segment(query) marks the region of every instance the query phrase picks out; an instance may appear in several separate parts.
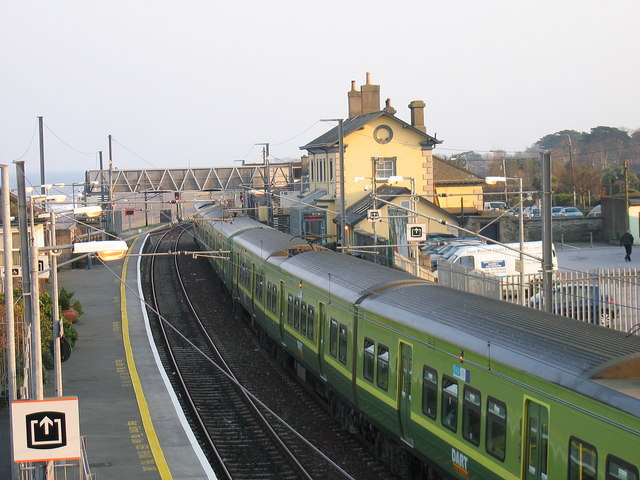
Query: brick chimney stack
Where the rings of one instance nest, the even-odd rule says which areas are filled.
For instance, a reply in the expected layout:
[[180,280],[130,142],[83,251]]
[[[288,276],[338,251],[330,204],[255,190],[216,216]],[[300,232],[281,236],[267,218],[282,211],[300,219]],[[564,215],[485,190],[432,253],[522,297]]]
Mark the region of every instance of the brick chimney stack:
[[380,111],[380,85],[371,85],[371,79],[370,74],[368,71],[366,74],[366,84],[361,86],[362,98],[362,114],[366,114]]
[[367,72],[366,77],[366,84],[362,85],[359,92],[356,89],[356,81],[351,81],[351,89],[348,93],[349,119],[361,115],[380,111],[380,86],[371,84],[370,72]]
[[411,111],[411,125],[415,128],[425,133],[426,133],[426,127],[424,119],[424,109],[426,105],[424,101],[420,100],[413,100],[408,106]]
[[355,80],[352,80],[351,85],[351,89],[348,94],[349,118],[353,118],[362,114],[362,93],[356,90],[356,84]]

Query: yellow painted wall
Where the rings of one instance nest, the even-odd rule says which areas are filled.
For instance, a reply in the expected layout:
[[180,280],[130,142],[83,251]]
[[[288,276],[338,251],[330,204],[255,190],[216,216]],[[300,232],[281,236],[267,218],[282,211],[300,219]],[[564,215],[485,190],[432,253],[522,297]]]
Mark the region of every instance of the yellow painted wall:
[[483,190],[482,186],[474,185],[476,186],[463,186],[437,187],[436,191],[436,195],[445,194],[447,195],[443,197],[438,196],[435,203],[437,203],[440,207],[449,211],[459,211],[462,199],[464,208],[473,208],[479,211],[483,209]]
[[[432,154],[431,150],[423,150],[419,143],[425,138],[410,128],[406,128],[400,123],[391,118],[383,116],[372,121],[362,129],[352,133],[345,138],[345,188],[346,204],[350,205],[360,199],[365,194],[364,187],[367,183],[371,186],[372,179],[359,182],[353,182],[354,177],[373,177],[372,158],[377,157],[396,157],[396,176],[411,177],[415,179],[415,186],[417,195],[424,195],[428,200],[432,200],[433,188],[433,177]],[[381,124],[389,126],[393,132],[393,138],[389,143],[383,144],[376,142],[373,136],[374,130]],[[404,181],[397,185],[411,189],[411,181]]]

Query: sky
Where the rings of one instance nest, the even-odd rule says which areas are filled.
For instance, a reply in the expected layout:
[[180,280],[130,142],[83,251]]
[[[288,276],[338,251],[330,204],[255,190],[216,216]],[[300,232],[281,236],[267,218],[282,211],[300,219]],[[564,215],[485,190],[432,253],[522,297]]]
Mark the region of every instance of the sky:
[[39,171],[38,115],[43,117],[46,177],[58,181],[81,181],[84,170],[99,169],[98,151],[103,151],[104,166],[108,166],[108,135],[113,137],[113,165],[120,169],[212,167],[262,162],[262,147],[254,144],[269,142],[272,161],[299,158],[302,146],[334,126],[320,119],[348,117],[347,94],[354,79],[359,89],[370,71],[372,83],[381,86],[381,109],[389,97],[400,119],[410,122],[408,105],[413,99],[426,101],[425,117],[428,133],[444,141],[435,152],[449,156],[462,151],[524,150],[546,134],[566,129],[585,131],[599,125],[639,130],[640,28],[640,3],[636,0],[439,0],[327,0],[312,2],[289,0],[221,2],[216,0],[155,1],[119,0],[104,2],[81,0],[3,0],[0,4],[0,164],[24,159],[27,171]]

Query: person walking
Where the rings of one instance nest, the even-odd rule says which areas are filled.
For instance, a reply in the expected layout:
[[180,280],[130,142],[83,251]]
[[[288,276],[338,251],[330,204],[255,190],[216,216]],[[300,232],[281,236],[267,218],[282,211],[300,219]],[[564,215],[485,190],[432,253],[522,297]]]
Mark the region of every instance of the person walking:
[[625,262],[631,262],[632,246],[634,242],[634,238],[629,229],[622,236],[620,240],[620,246],[624,246],[626,255],[625,256]]

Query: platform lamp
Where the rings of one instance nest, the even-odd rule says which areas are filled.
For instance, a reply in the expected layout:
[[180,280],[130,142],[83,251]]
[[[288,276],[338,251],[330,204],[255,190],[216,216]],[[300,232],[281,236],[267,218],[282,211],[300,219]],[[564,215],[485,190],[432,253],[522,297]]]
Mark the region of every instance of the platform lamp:
[[[38,265],[38,258],[41,251],[50,253],[51,263],[50,268],[52,283],[54,365],[56,384],[56,396],[62,396],[61,354],[60,347],[60,339],[62,335],[62,325],[59,318],[59,305],[57,271],[57,258],[61,250],[72,249],[73,253],[96,253],[103,261],[116,260],[121,258],[127,253],[128,247],[125,241],[96,241],[63,245],[54,245],[55,239],[55,224],[56,214],[71,213],[92,216],[101,215],[102,209],[98,206],[86,206],[58,212],[51,211],[44,216],[49,216],[51,223],[51,245],[44,247],[40,247],[34,244],[30,245],[32,308],[32,322],[33,334],[38,337],[32,349],[32,363],[36,380],[34,391],[37,400],[43,399],[42,373],[42,362],[40,340],[39,290],[38,279],[39,272]],[[32,233],[34,228],[33,221],[33,202],[61,201],[61,196],[31,195],[30,200],[32,215]]]
[[522,305],[526,305],[524,292],[525,288],[524,261],[524,223],[523,200],[523,179],[520,177],[511,177],[489,176],[484,179],[487,185],[494,185],[499,182],[504,182],[505,184],[509,181],[519,181],[519,269],[520,275],[519,298],[519,303]]
[[75,215],[83,214],[89,217],[94,217],[99,216],[102,212],[102,206],[91,205],[87,206],[78,207],[68,210],[55,212],[52,210],[47,214],[42,215],[50,218],[50,237],[49,241],[50,245],[49,255],[52,284],[52,317],[53,327],[52,332],[53,354],[55,385],[55,397],[62,397],[62,367],[61,369],[62,357],[61,342],[63,338],[64,330],[63,323],[59,317],[59,295],[57,258],[62,248],[55,245],[56,219],[56,215],[63,215],[67,213]]

